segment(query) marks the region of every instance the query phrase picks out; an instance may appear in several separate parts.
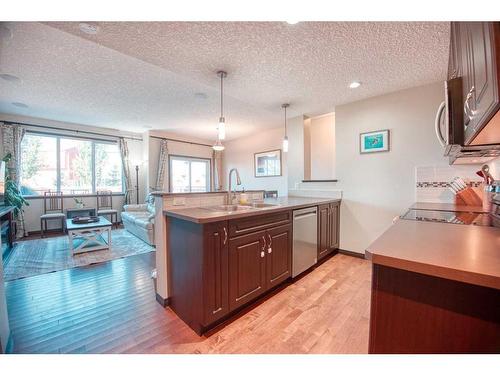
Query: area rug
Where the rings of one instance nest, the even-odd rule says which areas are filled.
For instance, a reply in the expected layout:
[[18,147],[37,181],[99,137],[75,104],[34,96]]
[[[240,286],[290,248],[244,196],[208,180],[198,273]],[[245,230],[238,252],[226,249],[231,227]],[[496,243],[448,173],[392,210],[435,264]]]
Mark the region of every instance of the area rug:
[[112,245],[110,250],[101,250],[83,253],[72,256],[69,250],[68,236],[64,236],[41,239],[21,241],[17,242],[4,267],[4,280],[9,281],[32,276],[78,267],[86,266],[129,256],[150,252],[156,249],[124,229],[112,230]]

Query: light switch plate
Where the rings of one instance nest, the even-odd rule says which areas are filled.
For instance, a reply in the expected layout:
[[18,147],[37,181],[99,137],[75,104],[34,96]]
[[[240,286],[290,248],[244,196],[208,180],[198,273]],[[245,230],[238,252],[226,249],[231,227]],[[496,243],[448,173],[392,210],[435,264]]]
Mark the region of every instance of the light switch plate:
[[186,204],[186,202],[185,197],[175,197],[173,201],[173,205],[176,206],[182,206]]

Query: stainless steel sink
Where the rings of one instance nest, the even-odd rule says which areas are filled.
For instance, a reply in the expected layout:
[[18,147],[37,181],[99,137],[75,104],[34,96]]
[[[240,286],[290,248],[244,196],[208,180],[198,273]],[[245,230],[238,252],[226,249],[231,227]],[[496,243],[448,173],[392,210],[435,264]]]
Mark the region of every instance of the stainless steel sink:
[[277,206],[277,204],[273,204],[260,202],[253,202],[255,203],[250,203],[247,205],[246,206],[254,208],[264,208]]
[[219,206],[215,206],[203,207],[204,209],[217,212],[231,212],[248,210],[253,208],[255,208],[251,206],[235,205],[217,205]]

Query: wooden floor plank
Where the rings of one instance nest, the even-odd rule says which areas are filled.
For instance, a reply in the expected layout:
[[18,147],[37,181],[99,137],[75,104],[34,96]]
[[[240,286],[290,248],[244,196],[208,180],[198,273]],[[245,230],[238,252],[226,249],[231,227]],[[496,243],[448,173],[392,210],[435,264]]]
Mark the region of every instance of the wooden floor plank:
[[89,266],[6,282],[6,292],[15,352],[22,353],[367,353],[369,320],[371,267],[369,261],[340,254],[331,258],[312,271],[208,336],[199,337],[168,308],[164,309],[156,302],[154,288],[150,275],[155,263],[154,252]]

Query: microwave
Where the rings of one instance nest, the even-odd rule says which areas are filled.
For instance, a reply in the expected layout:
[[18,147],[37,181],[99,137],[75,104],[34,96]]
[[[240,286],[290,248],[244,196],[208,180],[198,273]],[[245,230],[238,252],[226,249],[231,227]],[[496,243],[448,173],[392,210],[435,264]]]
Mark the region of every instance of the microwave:
[[444,88],[444,96],[445,100],[441,103],[438,109],[435,120],[435,130],[438,141],[444,147],[444,155],[449,157],[450,164],[463,164],[484,163],[492,160],[500,155],[500,145],[482,145],[464,146],[465,127],[464,120],[463,88],[461,77],[457,77],[445,81]]

